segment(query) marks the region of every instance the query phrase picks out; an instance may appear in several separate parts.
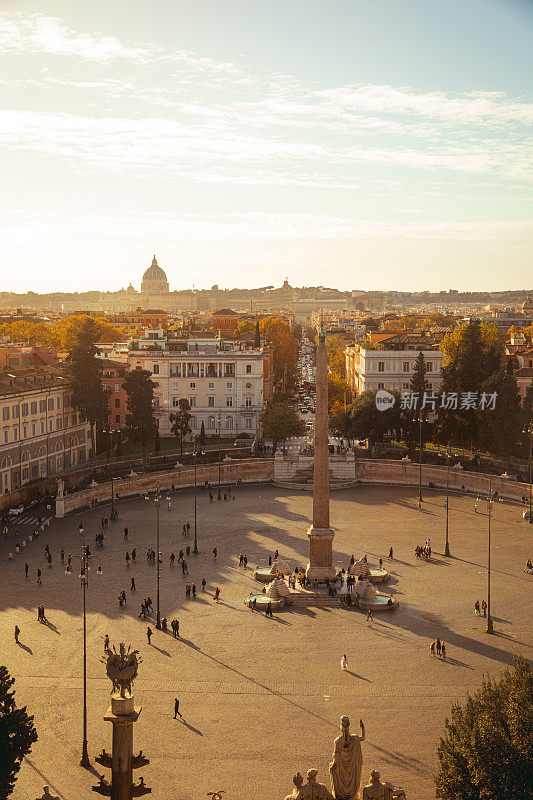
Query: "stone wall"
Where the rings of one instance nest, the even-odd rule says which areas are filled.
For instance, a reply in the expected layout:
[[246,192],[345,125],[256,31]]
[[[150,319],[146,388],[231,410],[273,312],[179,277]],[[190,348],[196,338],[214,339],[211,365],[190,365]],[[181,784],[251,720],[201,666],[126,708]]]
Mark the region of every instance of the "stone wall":
[[[194,486],[194,466],[188,465],[158,472],[135,474],[127,478],[114,480],[115,499],[130,496],[141,495],[158,487],[162,490],[169,490],[173,484],[176,488],[185,488]],[[273,459],[243,459],[233,460],[229,459],[221,462],[221,484],[235,483],[239,477],[243,483],[258,483],[271,481],[273,477]],[[62,498],[58,496],[56,500],[56,516],[62,517],[78,509],[90,507],[94,499],[99,503],[109,503],[111,499],[111,481],[95,484],[86,489],[68,494]],[[201,487],[207,479],[215,488],[218,483],[218,463],[197,465],[197,485]]]

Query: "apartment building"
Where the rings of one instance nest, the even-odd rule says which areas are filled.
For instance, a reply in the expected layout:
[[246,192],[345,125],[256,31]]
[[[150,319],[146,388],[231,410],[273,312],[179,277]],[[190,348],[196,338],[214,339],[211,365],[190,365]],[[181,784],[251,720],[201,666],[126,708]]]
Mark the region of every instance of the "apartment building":
[[198,435],[203,421],[207,435],[214,435],[220,429],[222,436],[228,437],[244,433],[255,437],[260,431],[260,416],[266,404],[272,399],[274,387],[273,354],[271,347],[254,348],[252,343],[228,340],[209,332],[198,332],[173,338],[162,329],[146,331],[144,337],[130,344],[128,360],[131,369],[147,369],[155,382],[154,405],[161,436],[172,436],[169,414],[179,409],[179,400],[184,397],[190,402],[192,417],[190,423],[193,435]]
[[52,476],[87,460],[91,452],[90,426],[71,406],[67,371],[56,367],[29,366],[25,368],[10,367],[0,368],[0,479],[3,493],[7,493],[38,479]]
[[109,400],[109,413],[108,422],[110,430],[118,430],[125,427],[127,408],[127,396],[122,384],[126,373],[131,366],[127,363],[106,358],[102,360],[102,382],[104,388],[108,394]]
[[346,367],[346,378],[354,396],[363,392],[384,389],[390,391],[396,390],[400,392],[408,391],[414,372],[415,361],[421,351],[427,366],[428,391],[438,391],[441,384],[442,354],[437,345],[431,338],[423,335],[408,335],[396,335],[382,340],[371,348],[357,343],[345,349]]

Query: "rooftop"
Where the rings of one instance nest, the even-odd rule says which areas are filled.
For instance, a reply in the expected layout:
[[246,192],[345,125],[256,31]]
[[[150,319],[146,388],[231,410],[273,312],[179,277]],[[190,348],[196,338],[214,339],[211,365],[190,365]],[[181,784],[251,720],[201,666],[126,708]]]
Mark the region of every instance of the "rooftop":
[[66,385],[69,377],[68,370],[63,367],[39,366],[29,366],[23,369],[19,369],[15,367],[8,367],[0,368],[0,396],[6,396],[42,388],[57,387]]

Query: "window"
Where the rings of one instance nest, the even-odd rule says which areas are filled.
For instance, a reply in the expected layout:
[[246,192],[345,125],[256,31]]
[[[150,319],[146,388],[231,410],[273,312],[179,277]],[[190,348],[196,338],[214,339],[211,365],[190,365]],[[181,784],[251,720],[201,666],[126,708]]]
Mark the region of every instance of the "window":
[[429,361],[430,362],[426,362],[427,370],[427,372],[433,372],[433,362]]
[[160,408],[160,398],[156,396],[154,396],[153,401],[153,407],[157,409]]
[[36,436],[36,430],[37,428],[36,423],[32,423],[32,436]]
[[213,396],[208,396],[207,401],[208,399],[208,407],[214,407],[215,405],[215,397]]
[[46,412],[46,401],[47,400],[43,399],[39,401],[39,409],[40,413],[42,413]]
[[246,389],[252,389],[252,383],[248,382],[245,385]]
[[10,410],[9,406],[5,406],[2,410],[2,416],[4,421],[6,421],[10,419]]
[[410,386],[410,384],[405,382],[402,385],[403,390],[409,390]]
[[37,465],[36,463],[31,466],[31,474],[32,478],[34,478],[38,477],[38,463]]
[[155,374],[159,374],[159,363],[158,365],[157,363],[152,365],[152,373]]
[[119,408],[120,406],[120,399],[118,398],[117,397],[114,401],[114,406],[115,408]]
[[179,396],[173,396],[172,399],[172,406],[175,408],[179,407]]
[[57,456],[56,462],[57,464],[57,469],[61,469],[62,467],[62,456]]
[[171,364],[170,367],[170,373],[171,377],[181,377],[181,364]]
[[51,432],[53,429],[53,421],[51,418],[49,421],[49,431]]
[[56,429],[58,430],[62,430],[63,424],[63,422],[62,417],[58,417],[57,420],[56,425]]
[[189,399],[189,404],[191,408],[196,407],[196,396],[190,396]]
[[217,364],[215,363],[207,363],[206,368],[206,377],[217,377]]
[[28,467],[24,467],[22,470],[22,478],[23,480],[27,480],[29,477],[29,471]]
[[120,390],[120,385],[119,383],[115,383],[114,385],[114,389],[115,393],[118,393]]
[[19,428],[15,427],[13,429],[13,439],[14,441],[18,441],[18,429]]
[[384,389],[384,383],[378,383],[378,389]]
[[215,417],[213,416],[209,416],[208,419],[208,426],[207,424],[208,429],[213,430],[215,429]]
[[233,405],[233,399],[231,396],[227,396],[226,399],[226,407],[232,407]]
[[48,410],[53,410],[54,408],[54,398],[49,398],[48,401]]
[[249,430],[252,428],[252,419],[250,418],[246,418],[245,421],[245,428]]
[[8,443],[9,441],[9,429],[5,428],[7,429],[4,429],[4,443]]
[[188,377],[199,377],[199,365],[198,361],[193,363],[188,363],[187,366],[187,373]]
[[251,374],[252,372],[252,366],[251,364],[247,364],[245,370],[246,374]]
[[40,422],[40,433],[43,434],[45,433],[45,422],[44,420]]
[[190,382],[189,386],[190,386],[191,389],[195,389],[196,387],[196,386],[195,382]]
[[31,404],[31,415],[35,415],[37,412],[37,401],[32,401]]
[[18,404],[12,406],[12,415],[13,419],[19,418],[19,413],[20,409]]
[[191,429],[193,429],[197,427],[197,421],[195,417],[193,416],[191,416],[189,420],[189,425]]
[[29,451],[23,451],[22,454],[22,461],[25,462],[30,460],[30,455]]
[[227,377],[233,377],[235,374],[235,365],[233,364],[225,364],[224,367],[224,376]]
[[253,397],[251,396],[247,396],[243,399],[245,399],[245,408],[252,408],[253,404]]
[[403,362],[402,366],[402,370],[404,373],[408,373],[410,370],[410,363],[408,360],[407,362]]
[[55,457],[53,457],[49,459],[49,468],[52,473],[55,469],[55,466],[56,462]]
[[212,382],[211,381],[208,385],[209,390],[210,389],[214,389],[215,388],[215,384]]
[[116,414],[115,417],[115,423],[116,423],[120,424],[121,420],[120,414]]
[[226,423],[225,427],[228,429],[232,429],[233,427],[233,417],[229,416],[227,416],[226,419]]
[[58,441],[56,445],[56,450],[57,452],[61,452],[63,449],[63,443],[62,441]]
[[46,446],[44,445],[42,445],[39,450],[39,456],[41,457],[46,456]]
[[227,382],[226,384],[226,388],[228,389],[232,389],[233,387],[233,386],[232,382]]
[[56,399],[56,408],[59,409],[60,409],[61,405],[61,398],[59,395]]
[[378,364],[378,372],[384,372],[385,370],[385,362],[383,361],[379,361]]
[[26,424],[24,424],[23,427],[23,437],[25,440],[28,436],[28,428]]
[[22,403],[22,412],[21,412],[23,417],[28,416],[29,410],[29,405],[26,401],[25,403]]

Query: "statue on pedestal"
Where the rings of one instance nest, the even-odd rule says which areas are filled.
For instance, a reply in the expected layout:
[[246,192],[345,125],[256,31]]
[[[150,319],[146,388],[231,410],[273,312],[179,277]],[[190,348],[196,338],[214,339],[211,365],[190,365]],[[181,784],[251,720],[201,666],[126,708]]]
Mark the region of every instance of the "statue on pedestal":
[[118,653],[114,649],[106,648],[106,655],[101,661],[106,664],[107,674],[113,684],[113,692],[119,691],[122,698],[126,697],[126,691],[128,692],[128,696],[132,696],[132,684],[138,673],[138,664],[143,661],[138,655],[138,650],[132,650],[129,646],[127,652],[124,643],[120,643]]
[[58,479],[57,484],[57,498],[63,498],[64,496],[64,491],[65,483],[62,479]]
[[293,782],[295,787],[291,795],[287,796],[284,800],[334,800],[333,796],[326,786],[316,781],[318,770],[314,769],[310,769],[307,773],[307,783],[303,784],[303,778],[299,772],[293,777]]
[[403,789],[393,787],[389,782],[382,783],[380,779],[380,772],[377,770],[372,770],[371,772],[369,784],[363,789],[363,800],[393,800],[396,798],[405,798],[405,793]]
[[365,731],[363,721],[360,720],[361,735],[350,734],[349,729],[350,722],[348,716],[341,716],[341,734],[334,742],[333,760],[330,765],[331,786],[335,800],[361,800],[359,791],[362,777],[362,757],[361,742],[365,740]]

